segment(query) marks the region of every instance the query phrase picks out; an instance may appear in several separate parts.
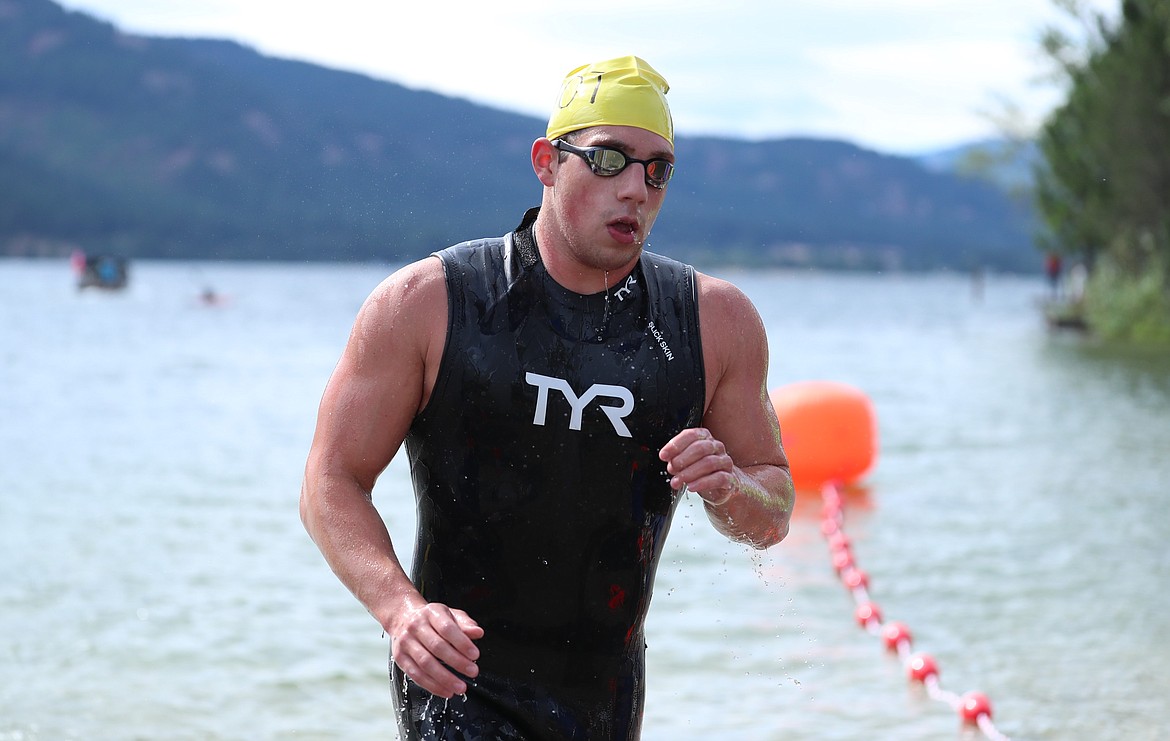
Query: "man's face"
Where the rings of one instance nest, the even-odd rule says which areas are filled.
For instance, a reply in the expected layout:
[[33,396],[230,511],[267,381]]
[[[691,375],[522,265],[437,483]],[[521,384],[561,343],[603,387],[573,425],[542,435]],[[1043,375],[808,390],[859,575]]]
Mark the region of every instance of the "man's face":
[[[566,249],[561,257],[577,263],[579,268],[610,271],[631,267],[639,256],[663,202],[665,190],[648,185],[643,164],[631,163],[617,175],[606,177],[595,174],[586,160],[576,154],[566,153],[556,168],[554,181],[549,192],[554,219],[552,225],[557,232],[557,240]],[[620,150],[624,155],[641,160],[661,158],[674,162],[673,147],[665,138],[644,129],[622,126],[588,128],[573,137],[572,144],[578,147],[604,146]]]

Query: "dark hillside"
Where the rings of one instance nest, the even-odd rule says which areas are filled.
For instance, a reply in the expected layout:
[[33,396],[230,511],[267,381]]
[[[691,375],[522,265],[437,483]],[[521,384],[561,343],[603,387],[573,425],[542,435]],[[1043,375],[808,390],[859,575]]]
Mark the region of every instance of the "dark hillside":
[[[0,254],[64,254],[75,247],[143,257],[310,260],[407,260],[461,239],[504,233],[540,195],[528,161],[529,146],[543,131],[543,121],[347,72],[263,56],[230,41],[142,38],[45,0],[0,0]],[[1030,238],[1031,218],[992,186],[841,142],[791,139],[755,143],[731,139],[681,137],[677,143],[680,166],[652,240],[653,248],[698,260],[729,259],[751,263],[860,267],[1033,269],[1038,262]]]

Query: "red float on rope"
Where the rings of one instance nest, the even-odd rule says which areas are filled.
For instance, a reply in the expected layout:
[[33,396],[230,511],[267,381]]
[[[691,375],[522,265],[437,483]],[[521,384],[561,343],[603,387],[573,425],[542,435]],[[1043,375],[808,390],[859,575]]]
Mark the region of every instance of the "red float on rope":
[[871,402],[860,390],[840,383],[821,381],[810,381],[777,388],[769,393],[779,421],[796,489],[820,489],[823,501],[821,530],[828,542],[833,565],[842,581],[851,591],[856,607],[855,616],[861,626],[875,634],[880,634],[887,648],[898,653],[913,680],[922,683],[931,698],[945,702],[959,712],[964,722],[977,725],[982,733],[993,741],[1010,741],[996,730],[991,720],[990,701],[980,692],[970,692],[960,697],[941,688],[938,679],[938,666],[932,656],[922,653],[910,655],[912,636],[908,626],[895,622],[884,624],[880,610],[868,595],[869,576],[857,566],[850,541],[844,531],[844,512],[840,484],[855,481],[872,468],[877,453],[877,427]]
[[938,677],[938,668],[934,659],[928,654],[916,654],[910,658],[908,666],[910,677],[914,680],[920,682],[925,682],[928,677]]
[[865,571],[855,567],[852,567],[844,572],[841,576],[843,582],[849,589],[868,588],[868,577]]
[[911,680],[922,684],[932,699],[942,701],[958,712],[964,723],[975,725],[991,741],[1011,741],[996,729],[991,719],[991,709],[989,699],[980,692],[969,692],[961,697],[945,690],[940,686],[938,665],[933,657],[924,653],[910,654],[912,636],[908,626],[899,622],[884,623],[880,609],[868,596],[868,575],[856,565],[849,538],[844,531],[844,517],[838,485],[831,483],[824,486],[822,492],[825,504],[821,529],[830,546],[833,565],[842,581],[851,591],[856,605],[855,617],[860,625],[870,632],[881,636],[887,648],[898,653],[904,663]]
[[860,626],[866,628],[875,627],[881,623],[882,618],[880,608],[874,602],[864,602],[858,606],[855,612],[855,616]]
[[977,724],[981,716],[985,716],[990,719],[992,716],[990,700],[983,694],[979,692],[967,692],[961,699],[960,710],[960,714],[964,721],[971,724]]
[[891,622],[882,627],[882,637],[888,650],[898,651],[900,644],[905,644],[908,648],[912,643],[912,635],[908,627],[904,624],[900,622]]
[[843,550],[839,550],[832,555],[832,564],[839,575],[846,570],[853,568],[854,564],[853,556],[849,551]]
[[847,550],[851,548],[851,542],[847,535],[842,531],[838,529],[828,536],[829,548],[834,551],[841,550]]

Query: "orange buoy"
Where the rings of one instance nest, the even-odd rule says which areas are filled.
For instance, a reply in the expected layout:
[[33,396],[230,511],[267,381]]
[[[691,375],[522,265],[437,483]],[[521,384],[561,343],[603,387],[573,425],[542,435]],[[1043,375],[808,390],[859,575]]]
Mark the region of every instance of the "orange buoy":
[[877,429],[872,404],[866,395],[858,389],[843,383],[827,381],[805,381],[779,387],[770,391],[769,395],[776,412],[781,430],[782,442],[788,457],[795,486],[799,489],[817,489],[829,482],[851,483],[857,480],[873,466],[877,449]]

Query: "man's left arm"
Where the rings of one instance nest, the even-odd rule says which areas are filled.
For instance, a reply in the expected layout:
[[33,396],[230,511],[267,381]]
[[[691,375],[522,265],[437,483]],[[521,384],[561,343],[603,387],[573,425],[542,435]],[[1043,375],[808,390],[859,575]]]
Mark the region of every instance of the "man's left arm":
[[762,549],[778,543],[787,535],[795,497],[787,459],[781,444],[779,424],[766,388],[769,353],[765,329],[756,309],[739,289],[725,281],[698,274],[699,308],[707,390],[703,427],[683,430],[664,446],[659,457],[666,462],[673,489],[685,487],[702,497],[707,514],[715,527],[730,538]]

